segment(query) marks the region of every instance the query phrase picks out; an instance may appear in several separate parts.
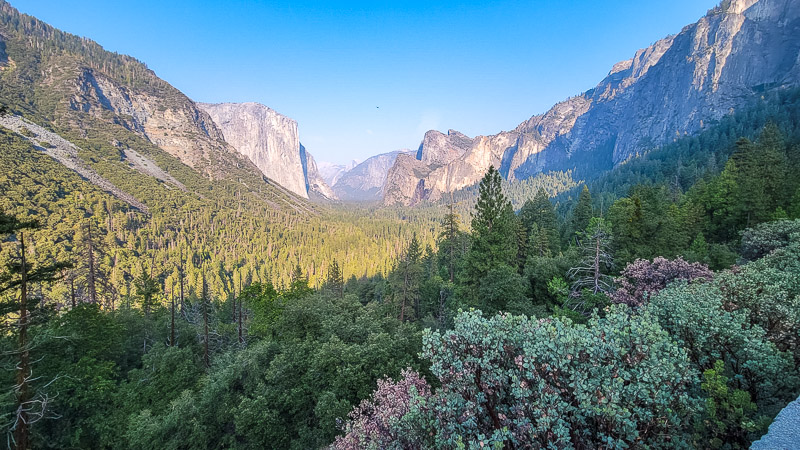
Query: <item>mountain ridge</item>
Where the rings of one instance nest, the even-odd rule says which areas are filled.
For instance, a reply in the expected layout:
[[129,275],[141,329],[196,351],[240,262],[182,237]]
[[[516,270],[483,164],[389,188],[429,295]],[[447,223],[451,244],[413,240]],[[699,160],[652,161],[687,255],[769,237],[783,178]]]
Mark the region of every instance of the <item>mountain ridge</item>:
[[[794,86],[800,82],[800,0],[726,0],[696,22],[646,48],[637,51],[632,58],[618,62],[598,85],[579,95],[558,103],[545,113],[531,117],[512,130],[475,138],[471,147],[460,157],[443,166],[414,162],[407,158],[398,159],[391,186],[385,186],[384,204],[414,204],[422,200],[437,200],[443,193],[455,191],[476,183],[490,165],[496,166],[507,181],[521,180],[548,171],[575,170],[578,177],[589,178],[614,167],[644,151],[682,135],[696,133],[710,121],[717,120],[766,89]],[[421,148],[415,161],[420,161],[425,149]]]

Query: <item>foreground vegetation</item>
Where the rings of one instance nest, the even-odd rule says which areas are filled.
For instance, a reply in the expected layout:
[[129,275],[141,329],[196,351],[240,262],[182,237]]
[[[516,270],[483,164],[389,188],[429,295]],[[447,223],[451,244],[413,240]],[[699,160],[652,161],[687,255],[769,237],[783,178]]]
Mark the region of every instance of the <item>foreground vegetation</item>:
[[557,447],[745,448],[762,433],[779,410],[800,393],[800,186],[794,174],[800,160],[793,121],[764,126],[754,140],[737,139],[725,164],[685,188],[655,181],[631,187],[626,195],[598,208],[597,199],[608,194],[583,188],[575,199],[553,204],[547,181],[515,211],[494,168],[482,180],[468,225],[462,222],[458,209],[381,210],[373,221],[351,211],[333,209],[308,215],[275,214],[255,200],[221,206],[207,199],[189,200],[179,195],[173,207],[153,199],[150,217],[135,211],[69,173],[11,133],[2,130],[4,167],[19,167],[3,173],[0,290],[3,308],[1,416],[10,448],[282,448]]

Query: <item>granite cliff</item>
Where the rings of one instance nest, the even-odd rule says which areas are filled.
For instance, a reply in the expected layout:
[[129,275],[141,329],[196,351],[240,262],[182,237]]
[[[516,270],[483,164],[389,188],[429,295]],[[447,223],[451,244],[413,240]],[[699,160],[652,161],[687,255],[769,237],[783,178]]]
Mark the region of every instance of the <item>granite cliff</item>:
[[319,174],[317,166],[300,142],[297,122],[261,104],[249,102],[250,103],[223,103],[217,104],[199,103],[198,106],[209,115],[215,124],[221,129],[224,140],[255,164],[264,175],[294,193],[307,199],[312,192],[327,198],[334,198],[333,193]]
[[450,192],[476,184],[490,164],[498,167],[505,178],[511,181],[524,179],[546,171],[573,169],[576,176],[585,179],[591,178],[639,154],[683,135],[696,133],[712,122],[746,104],[766,91],[800,84],[800,0],[726,0],[694,24],[635,53],[633,57],[614,65],[606,78],[594,88],[558,104],[544,114],[533,116],[512,130],[489,136],[478,136],[460,156],[444,163],[461,149],[442,152],[439,140],[426,135],[415,158],[398,158],[384,188],[384,204],[413,204],[423,199],[436,200],[445,192]]

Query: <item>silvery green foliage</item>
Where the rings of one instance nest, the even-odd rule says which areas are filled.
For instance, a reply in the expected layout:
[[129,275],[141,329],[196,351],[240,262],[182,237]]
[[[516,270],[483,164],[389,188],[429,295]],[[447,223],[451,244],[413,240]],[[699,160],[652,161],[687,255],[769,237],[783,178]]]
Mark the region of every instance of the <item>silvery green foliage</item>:
[[751,312],[745,307],[737,307],[717,283],[695,284],[675,283],[652,298],[647,309],[681,346],[689,350],[689,356],[699,370],[713,369],[715,361],[722,360],[725,364],[725,372],[732,375],[732,388],[747,390],[759,407],[759,411],[767,414],[774,413],[795,395],[800,385],[792,354],[780,351],[768,338],[767,334],[761,326],[751,323]]
[[435,446],[450,448],[464,446],[471,448],[508,446],[538,448],[623,448],[646,445],[655,448],[678,448],[686,445],[684,432],[690,412],[696,405],[686,389],[696,377],[685,351],[677,347],[648,312],[633,316],[625,306],[610,307],[605,318],[592,317],[587,327],[560,319],[531,320],[523,316],[499,315],[485,319],[479,311],[462,313],[456,318],[455,329],[447,332],[427,332],[423,344],[423,356],[431,360],[431,370],[442,386],[427,403],[418,403],[427,409],[418,415],[429,423],[428,433],[433,433]]
[[742,232],[741,255],[744,261],[752,261],[763,257],[775,250],[789,246],[793,242],[795,243],[800,242],[800,219],[796,220],[780,220],[761,224],[753,228],[748,229]]
[[[782,241],[782,245],[773,247],[766,256],[756,261],[723,273],[717,282],[726,296],[726,309],[740,309],[748,314],[750,323],[755,324],[764,329],[767,339],[775,343],[780,350],[793,352],[796,367],[800,361],[800,233],[794,232],[788,234],[785,241],[776,238],[772,243]],[[774,229],[785,231],[794,222],[782,221],[774,223]],[[761,237],[769,227],[759,227],[745,232],[761,233]]]

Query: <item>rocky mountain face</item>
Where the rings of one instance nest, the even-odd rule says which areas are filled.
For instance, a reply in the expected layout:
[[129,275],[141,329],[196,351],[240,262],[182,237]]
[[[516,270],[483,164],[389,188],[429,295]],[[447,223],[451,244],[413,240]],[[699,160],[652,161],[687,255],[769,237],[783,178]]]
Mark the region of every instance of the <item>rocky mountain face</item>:
[[[218,180],[234,191],[249,192],[280,209],[307,210],[306,204],[268,181],[254,164],[224,141],[223,134],[208,114],[182,93],[157,76],[142,63],[132,57],[109,52],[93,41],[60,31],[37,19],[20,13],[5,1],[0,1],[0,102],[17,115],[25,115],[28,127],[43,127],[59,136],[65,143],[51,154],[56,160],[98,186],[142,210],[148,209],[120,187],[102,181],[107,179],[126,180],[127,186],[136,186],[140,177],[154,178],[185,193],[190,198],[204,198]],[[57,158],[62,153],[68,157]]]
[[635,54],[631,59],[616,64],[605,79],[592,89],[558,104],[544,114],[532,117],[513,130],[486,137],[476,137],[469,148],[451,162],[441,163],[456,152],[425,151],[426,145],[436,147],[427,134],[414,161],[399,157],[388,178],[384,200],[386,204],[412,204],[422,199],[436,200],[444,192],[450,192],[475,184],[490,165],[495,165],[509,181],[521,180],[545,171],[573,169],[576,176],[585,179],[591,178],[645,151],[671,141],[679,136],[696,133],[709,123],[743,106],[767,90],[799,85],[800,81],[800,0],[725,0],[697,22]]
[[383,188],[387,183],[387,175],[398,157],[411,155],[405,149],[373,156],[340,175],[333,188],[339,199],[349,201],[375,201],[383,198]]
[[304,172],[304,162],[301,157],[299,136],[297,122],[274,111],[266,106],[256,103],[224,103],[216,104],[198,103],[199,107],[210,116],[214,123],[221,129],[224,140],[255,164],[263,174],[295,194],[308,198],[308,194]]
[[323,178],[319,170],[316,162],[311,154],[307,152],[304,146],[300,143],[300,154],[303,170],[306,191],[311,198],[326,200],[336,200],[337,196]]

